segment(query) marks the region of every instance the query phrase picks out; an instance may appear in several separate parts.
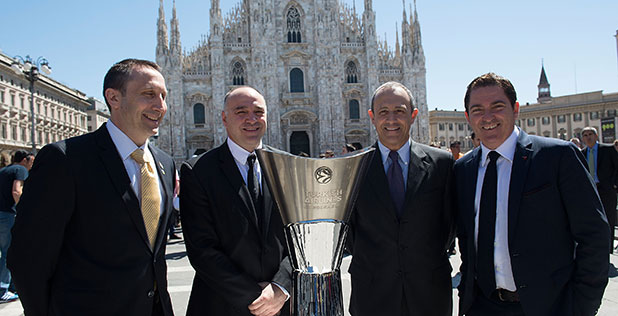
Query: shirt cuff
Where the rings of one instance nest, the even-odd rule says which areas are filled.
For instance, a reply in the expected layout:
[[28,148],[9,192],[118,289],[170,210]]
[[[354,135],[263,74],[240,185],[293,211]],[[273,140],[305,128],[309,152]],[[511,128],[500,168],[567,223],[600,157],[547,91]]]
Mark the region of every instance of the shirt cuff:
[[286,301],[289,300],[290,296],[289,292],[282,286],[279,284],[275,282],[271,282],[271,283],[279,288],[286,296]]

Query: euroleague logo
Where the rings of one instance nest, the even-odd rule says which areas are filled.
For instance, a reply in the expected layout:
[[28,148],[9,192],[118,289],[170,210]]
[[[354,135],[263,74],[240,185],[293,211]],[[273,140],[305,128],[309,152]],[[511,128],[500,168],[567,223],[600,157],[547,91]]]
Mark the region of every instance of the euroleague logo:
[[317,168],[314,174],[315,176],[316,181],[320,184],[326,184],[330,182],[332,178],[333,173],[331,169],[325,166],[324,166]]

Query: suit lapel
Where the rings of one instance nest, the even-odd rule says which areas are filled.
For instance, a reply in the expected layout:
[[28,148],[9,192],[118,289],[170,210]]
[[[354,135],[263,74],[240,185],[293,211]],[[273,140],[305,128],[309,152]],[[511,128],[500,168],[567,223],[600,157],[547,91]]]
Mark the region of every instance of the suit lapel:
[[95,137],[97,144],[100,149],[100,153],[101,159],[106,170],[114,187],[126,205],[128,213],[145,244],[150,248],[150,243],[148,239],[140,208],[139,200],[131,186],[130,180],[120,156],[104,124],[95,133]]
[[253,203],[246,185],[243,180],[237,165],[229,149],[227,142],[220,146],[219,158],[219,162],[225,175],[235,191],[239,195],[244,207],[240,207],[243,213],[256,228],[260,231],[256,219],[256,213],[254,209]]
[[[466,230],[473,235],[475,224],[475,204],[476,190],[478,178],[478,169],[480,164],[482,153],[480,146],[469,155],[472,155],[469,160],[465,161],[465,166],[463,167],[464,173],[463,177],[465,185],[463,189],[464,199],[465,203],[462,206],[462,218],[466,218]],[[474,237],[469,239],[474,243]],[[464,179],[470,179],[467,181]]]
[[415,144],[412,140],[410,143],[410,158],[408,166],[407,182],[404,206],[402,216],[405,216],[408,212],[406,211],[414,200],[414,198],[421,184],[426,177],[428,173],[429,164],[425,161],[426,155],[420,146],[415,146]]
[[395,219],[397,219],[397,212],[391,197],[389,189],[388,182],[382,161],[382,156],[379,148],[376,142],[373,147],[377,149],[372,159],[370,166],[365,179],[370,182],[373,188],[372,192],[374,192],[376,200],[378,201],[378,205],[388,205],[389,213]]
[[155,242],[155,246],[154,253],[158,253],[157,252],[166,239],[166,234],[171,207],[169,199],[173,194],[169,194],[173,191],[173,184],[169,183],[170,176],[167,172],[175,172],[175,170],[166,170],[162,162],[161,161],[161,157],[158,151],[149,144],[149,149],[155,161],[156,168],[158,173],[159,181],[162,183],[163,193],[161,197],[163,199],[163,211],[161,214],[157,231],[157,237]]
[[262,189],[264,202],[263,209],[263,217],[261,222],[263,227],[263,238],[265,242],[267,234],[268,236],[269,227],[271,216],[273,205],[273,201],[268,187],[262,175]]
[[532,144],[527,134],[520,130],[520,134],[518,138],[514,155],[509,188],[508,215],[508,239],[510,244],[513,239],[518,217],[521,199],[533,152],[531,148]]

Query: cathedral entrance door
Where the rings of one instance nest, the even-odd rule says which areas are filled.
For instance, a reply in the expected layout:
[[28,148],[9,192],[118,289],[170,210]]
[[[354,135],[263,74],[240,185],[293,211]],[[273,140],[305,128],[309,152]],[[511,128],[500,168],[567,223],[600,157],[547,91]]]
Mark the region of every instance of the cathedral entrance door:
[[301,152],[307,153],[307,154],[311,155],[310,148],[310,144],[308,134],[304,131],[293,131],[290,137],[290,153],[296,155],[297,155]]

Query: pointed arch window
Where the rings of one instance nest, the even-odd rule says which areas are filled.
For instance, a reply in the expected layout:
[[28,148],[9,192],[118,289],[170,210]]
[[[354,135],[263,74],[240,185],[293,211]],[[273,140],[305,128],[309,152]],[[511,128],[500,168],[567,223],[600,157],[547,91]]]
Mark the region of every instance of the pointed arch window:
[[353,120],[357,120],[360,119],[359,101],[355,99],[351,99],[349,102],[349,118]]
[[286,15],[287,27],[287,43],[302,43],[301,36],[301,24],[300,15],[298,11],[295,7],[290,7]]
[[197,126],[205,124],[205,108],[203,104],[201,103],[196,103],[193,107],[193,112],[194,124]]
[[349,61],[346,65],[345,71],[346,81],[348,83],[358,83],[358,69],[356,63],[353,61]]
[[244,85],[245,83],[245,73],[244,68],[241,62],[240,61],[236,61],[233,66],[232,73],[232,84],[235,85]]

